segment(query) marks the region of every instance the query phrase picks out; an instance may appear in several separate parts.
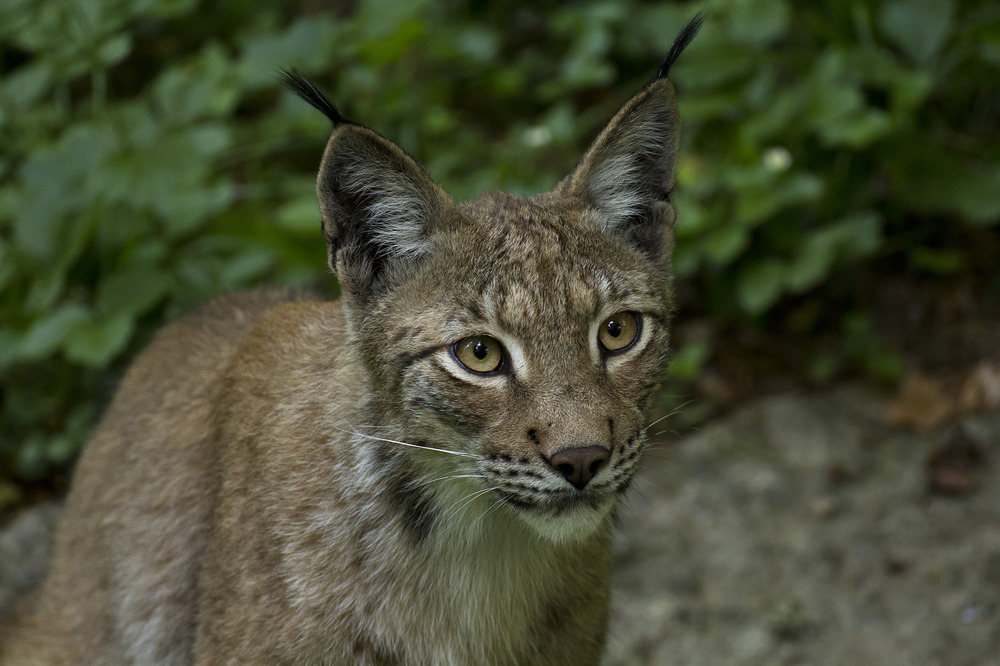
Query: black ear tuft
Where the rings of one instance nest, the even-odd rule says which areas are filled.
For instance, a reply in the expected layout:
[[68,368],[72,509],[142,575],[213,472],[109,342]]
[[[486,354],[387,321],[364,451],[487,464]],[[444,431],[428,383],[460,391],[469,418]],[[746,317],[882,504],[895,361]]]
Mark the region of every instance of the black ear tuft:
[[330,119],[335,126],[350,122],[345,119],[330,100],[318,89],[297,71],[281,69],[276,77],[297,95],[312,106],[320,111]]
[[654,80],[662,79],[668,76],[669,69],[697,34],[704,20],[704,13],[700,12],[688,22],[675,39],[669,50],[667,55],[662,63]]

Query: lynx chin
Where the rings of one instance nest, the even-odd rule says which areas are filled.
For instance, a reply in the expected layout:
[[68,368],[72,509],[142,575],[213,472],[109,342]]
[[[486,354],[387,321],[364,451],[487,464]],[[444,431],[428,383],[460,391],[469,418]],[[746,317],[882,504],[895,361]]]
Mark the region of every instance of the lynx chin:
[[266,289],[220,298],[166,327],[133,364],[78,463],[46,579],[9,611],[0,641],[2,664],[109,664],[582,665],[599,663],[606,632],[612,515],[633,477],[646,441],[646,410],[666,364],[671,296],[670,262],[675,214],[672,198],[680,122],[668,70],[701,25],[697,17],[678,36],[656,75],[616,113],[569,175],[552,192],[526,197],[494,192],[458,205],[403,151],[373,130],[346,120],[320,92],[296,73],[285,73],[286,84],[334,123],[317,177],[323,236],[343,294],[339,302],[316,302],[303,295]]

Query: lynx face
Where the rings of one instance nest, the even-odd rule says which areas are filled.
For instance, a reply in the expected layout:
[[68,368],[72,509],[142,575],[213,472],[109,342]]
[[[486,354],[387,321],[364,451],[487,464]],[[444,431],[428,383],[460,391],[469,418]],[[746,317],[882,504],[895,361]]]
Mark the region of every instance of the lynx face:
[[[457,231],[443,234],[431,246],[419,272],[385,296],[361,323],[360,340],[373,367],[381,368],[380,385],[407,442],[462,452],[469,456],[436,456],[429,478],[462,477],[451,501],[466,501],[477,511],[512,511],[541,533],[556,539],[588,534],[600,525],[633,476],[644,441],[644,406],[662,370],[667,342],[668,294],[663,273],[642,253],[603,233],[594,213],[568,206],[551,195],[528,199],[492,194],[461,209]],[[444,480],[426,486],[438,491]],[[481,490],[480,502],[470,501]]]
[[510,512],[552,539],[583,538],[605,523],[611,509],[629,484],[645,442],[644,411],[665,364],[670,304],[669,262],[675,213],[669,196],[674,177],[678,127],[673,88],[666,78],[657,78],[628,102],[601,133],[575,170],[552,192],[526,198],[491,192],[471,203],[456,205],[403,151],[369,129],[344,121],[330,103],[303,80],[290,80],[301,95],[326,113],[337,125],[326,149],[317,184],[330,262],[340,280],[349,327],[347,343],[357,350],[372,379],[371,428],[380,428],[375,465],[390,466],[403,487],[402,503],[423,508],[422,525],[437,515],[481,516],[494,511]]

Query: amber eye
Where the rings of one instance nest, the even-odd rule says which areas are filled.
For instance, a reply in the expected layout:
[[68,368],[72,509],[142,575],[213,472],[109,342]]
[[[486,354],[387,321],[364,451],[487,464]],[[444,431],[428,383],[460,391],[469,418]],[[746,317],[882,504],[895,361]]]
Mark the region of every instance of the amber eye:
[[639,331],[639,320],[635,314],[623,311],[615,314],[603,321],[598,330],[598,339],[603,348],[612,352],[622,350],[629,346],[637,339]]
[[503,357],[502,347],[498,341],[488,336],[473,336],[461,340],[454,345],[453,350],[459,361],[469,369],[476,372],[485,373],[495,371],[500,367]]

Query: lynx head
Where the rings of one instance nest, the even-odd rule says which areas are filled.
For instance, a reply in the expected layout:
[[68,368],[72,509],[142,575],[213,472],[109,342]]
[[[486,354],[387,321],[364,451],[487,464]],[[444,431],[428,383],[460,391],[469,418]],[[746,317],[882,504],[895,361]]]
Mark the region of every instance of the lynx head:
[[433,508],[454,502],[477,512],[509,512],[553,540],[584,538],[606,523],[611,509],[631,480],[645,442],[644,413],[665,366],[671,301],[669,266],[675,213],[671,198],[677,154],[679,125],[673,87],[666,77],[669,66],[698,30],[700,19],[693,20],[678,37],[656,77],[618,111],[575,168],[552,192],[523,198],[493,191],[472,202],[456,205],[406,153],[370,129],[344,120],[331,103],[302,78],[289,74],[285,80],[308,101],[325,112],[336,124],[322,161],[317,185],[329,260],[340,281],[352,348],[362,360],[373,386],[369,426],[392,427],[393,438],[420,448],[381,443],[377,461],[407,480],[402,495],[425,510],[424,532],[442,513]]

